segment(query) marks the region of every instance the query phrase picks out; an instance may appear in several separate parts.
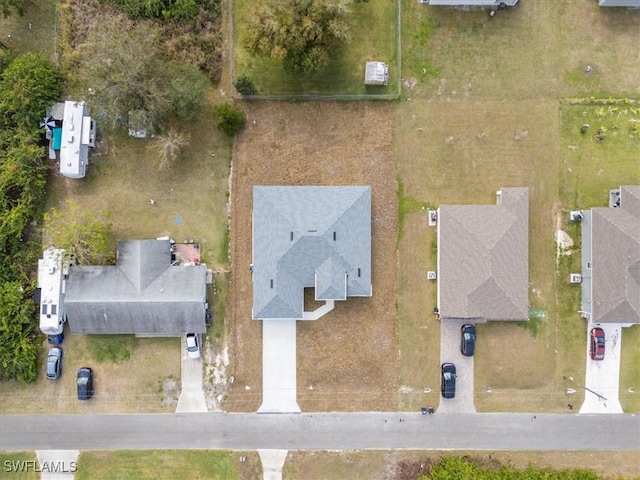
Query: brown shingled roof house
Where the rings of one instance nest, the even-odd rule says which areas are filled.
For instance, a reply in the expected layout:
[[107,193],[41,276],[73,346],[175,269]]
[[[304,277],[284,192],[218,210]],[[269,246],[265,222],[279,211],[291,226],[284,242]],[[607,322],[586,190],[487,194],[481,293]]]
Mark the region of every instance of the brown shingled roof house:
[[441,319],[462,319],[474,322],[484,322],[490,320],[527,320],[529,316],[528,285],[528,211],[529,205],[528,188],[504,188],[497,192],[497,205],[442,205],[438,210],[438,250],[437,254],[438,270],[437,308]]

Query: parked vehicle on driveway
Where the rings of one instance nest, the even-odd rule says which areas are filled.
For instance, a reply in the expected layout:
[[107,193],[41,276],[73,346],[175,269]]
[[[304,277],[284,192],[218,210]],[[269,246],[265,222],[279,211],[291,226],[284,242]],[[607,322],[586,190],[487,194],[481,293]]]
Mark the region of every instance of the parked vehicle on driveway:
[[599,327],[596,327],[591,330],[590,335],[590,356],[592,360],[600,361],[604,359],[605,355],[605,334],[603,329]]
[[91,368],[87,367],[83,367],[78,370],[77,375],[77,394],[79,400],[86,400],[91,399],[94,393],[93,382],[93,372]]
[[195,359],[200,358],[200,350],[198,336],[195,332],[186,334],[187,351],[189,358]]
[[476,336],[476,330],[475,325],[471,324],[466,324],[461,327],[461,347],[460,347],[462,355],[467,356],[472,356],[474,355]]
[[50,380],[56,380],[61,375],[63,358],[63,350],[58,347],[54,347],[49,350],[47,357],[46,372],[47,378]]
[[451,399],[455,397],[456,371],[456,366],[452,363],[443,363],[441,366],[441,393],[443,398]]
[[52,345],[58,345],[62,343],[64,339],[64,333],[60,332],[62,333],[47,335],[48,344]]

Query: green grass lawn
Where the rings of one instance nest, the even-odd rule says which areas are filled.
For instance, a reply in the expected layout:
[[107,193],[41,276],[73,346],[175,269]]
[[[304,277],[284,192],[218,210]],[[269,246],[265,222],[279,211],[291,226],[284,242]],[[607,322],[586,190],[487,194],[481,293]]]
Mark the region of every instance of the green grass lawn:
[[78,469],[75,475],[76,480],[146,480],[172,480],[189,479],[230,480],[239,478],[232,454],[224,451],[165,450],[145,451],[94,451],[82,452],[78,461]]
[[[575,240],[574,253],[561,259],[558,272],[557,303],[562,306],[562,327],[560,331],[559,354],[566,375],[572,376],[580,384],[584,377],[584,365],[575,363],[575,357],[584,357],[586,329],[585,322],[577,312],[580,308],[580,289],[568,283],[569,273],[580,272],[580,232],[579,225],[568,220],[569,211],[599,206],[608,206],[608,190],[624,185],[637,185],[640,181],[640,132],[633,131],[632,120],[640,118],[640,105],[562,105],[560,109],[561,127],[561,155],[559,165],[559,193],[562,204],[562,228]],[[638,382],[640,375],[640,329],[638,325],[622,330],[622,344],[620,386],[620,399],[624,410],[628,412],[640,412],[640,392],[629,393],[628,388],[640,389]],[[604,131],[604,139],[599,142],[596,136],[598,130]],[[585,123],[590,125],[586,133],[582,134],[580,130]]]
[[[567,402],[580,403],[582,392],[567,396],[567,374],[579,382],[584,376],[586,325],[579,315],[580,289],[568,283],[568,274],[579,270],[580,227],[567,223],[568,210],[606,204],[608,190],[623,184],[637,184],[640,180],[640,141],[629,137],[630,118],[638,118],[638,104],[616,108],[565,105],[560,99],[593,96],[623,98],[640,96],[637,74],[640,69],[640,56],[626,54],[636,49],[640,11],[607,12],[588,1],[544,2],[523,2],[490,18],[486,11],[429,7],[411,0],[403,1],[403,100],[396,109],[396,168],[406,196],[428,204],[493,204],[495,191],[503,186],[530,186],[530,308],[545,315],[525,323],[480,325],[475,370],[475,401],[477,410],[504,411],[567,411]],[[425,269],[435,269],[436,257],[431,245],[436,234],[427,227],[423,213],[405,214],[399,252],[397,311],[401,357],[400,376],[400,408],[411,410],[434,397],[423,390],[438,384],[439,330],[429,314],[435,302],[435,286],[425,279]],[[636,330],[628,330],[630,339],[623,347],[621,390],[630,387],[640,361]],[[556,258],[555,229],[562,228],[573,238],[576,248],[572,255]],[[637,393],[620,393],[626,411],[637,411]],[[599,128],[604,127],[606,139],[600,143],[593,138]],[[588,135],[579,134],[583,123],[591,124]],[[525,136],[515,142],[516,133]]]
[[623,329],[622,331],[621,364],[625,367],[621,368],[620,381],[619,385],[620,387],[619,399],[625,412],[640,412],[640,325],[636,325],[632,327]]
[[32,462],[37,460],[35,452],[0,452],[0,479],[5,480],[35,480],[40,479],[40,473],[36,472],[32,467],[28,472],[26,469],[26,465],[32,465],[21,463],[24,462]]
[[[367,450],[330,452],[318,451],[301,451],[289,452],[283,471],[283,479],[288,480],[341,480],[347,478],[351,480],[365,480],[385,478],[433,478],[420,475],[428,471],[429,464],[438,465],[442,457],[451,457],[453,452],[435,451],[418,451],[412,450],[380,451]],[[477,465],[494,472],[496,478],[508,478],[497,473],[501,463],[517,470],[525,470],[531,465],[541,469],[561,470],[574,469],[590,470],[607,480],[637,479],[637,453],[632,451],[608,452],[604,455],[591,451],[489,451],[485,452],[471,451],[457,451],[453,456],[472,460]],[[471,480],[470,472],[458,471],[436,477],[440,479]],[[533,478],[523,472],[520,478]],[[407,472],[405,477],[399,472]]]
[[207,106],[202,113],[201,121],[191,124],[179,125],[179,129],[189,135],[190,143],[181,153],[179,160],[168,170],[159,170],[156,162],[148,149],[149,140],[132,138],[125,135],[102,134],[99,147],[93,153],[86,178],[79,180],[66,179],[58,174],[52,175],[48,187],[48,207],[59,207],[68,199],[78,202],[88,209],[107,210],[112,213],[113,232],[115,239],[140,239],[170,236],[178,242],[193,239],[201,245],[201,260],[212,268],[224,267],[228,264],[227,251],[227,215],[226,208],[229,169],[230,143],[214,128],[211,107]]
[[[259,58],[249,54],[243,46],[246,25],[244,18],[247,12],[255,8],[255,3],[245,0],[235,0],[233,4],[233,70],[236,77],[243,74],[252,79],[256,86],[259,95],[362,95],[397,94],[399,81],[397,50],[398,5],[396,0],[371,0],[350,5],[349,21],[351,40],[335,57],[323,71],[308,77],[293,76],[284,72],[281,61],[264,58]],[[385,87],[367,87],[363,86],[365,62],[374,60],[389,64],[389,85]]]
[[53,0],[37,0],[29,3],[24,16],[13,13],[7,18],[0,17],[0,41],[9,48],[18,53],[32,52],[39,52],[43,57],[56,62],[56,8],[57,2]]

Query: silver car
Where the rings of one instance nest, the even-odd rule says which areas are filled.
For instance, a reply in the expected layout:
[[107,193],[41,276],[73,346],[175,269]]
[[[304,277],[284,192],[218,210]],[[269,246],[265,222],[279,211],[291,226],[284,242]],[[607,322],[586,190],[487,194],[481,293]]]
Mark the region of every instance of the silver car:
[[195,359],[200,358],[200,349],[199,345],[198,334],[194,333],[187,333],[186,336],[187,351],[189,358]]
[[46,370],[47,379],[51,380],[55,380],[61,375],[63,358],[63,352],[61,348],[57,347],[54,347],[49,350],[47,357]]

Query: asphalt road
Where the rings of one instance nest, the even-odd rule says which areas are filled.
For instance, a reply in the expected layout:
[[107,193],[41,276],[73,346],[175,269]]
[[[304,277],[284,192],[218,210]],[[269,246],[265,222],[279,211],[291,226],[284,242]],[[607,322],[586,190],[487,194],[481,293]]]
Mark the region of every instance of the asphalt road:
[[174,414],[112,415],[0,415],[0,451],[61,449],[70,450],[122,449],[276,449],[299,450],[384,449],[558,450],[640,450],[640,416],[627,414],[611,415],[516,414],[494,413],[473,414],[367,413],[257,414],[198,413],[178,413]]

